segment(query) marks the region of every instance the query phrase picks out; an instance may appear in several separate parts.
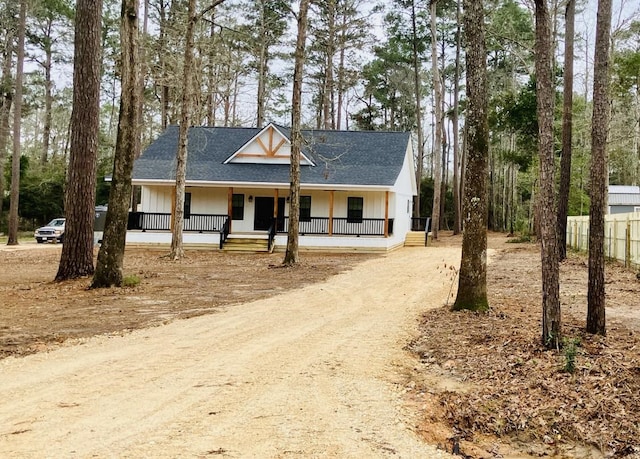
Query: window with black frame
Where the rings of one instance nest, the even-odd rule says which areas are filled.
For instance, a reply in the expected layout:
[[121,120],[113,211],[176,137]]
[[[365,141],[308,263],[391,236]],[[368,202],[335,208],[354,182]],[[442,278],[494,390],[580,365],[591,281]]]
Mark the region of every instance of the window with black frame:
[[184,198],[184,202],[183,213],[184,211],[183,218],[186,219],[190,219],[191,213],[191,194],[190,192],[186,192]]
[[348,197],[348,202],[347,223],[362,223],[363,217],[363,197]]
[[232,220],[244,220],[244,194],[233,194],[232,199]]
[[311,196],[300,196],[300,204],[299,221],[304,222],[311,222]]

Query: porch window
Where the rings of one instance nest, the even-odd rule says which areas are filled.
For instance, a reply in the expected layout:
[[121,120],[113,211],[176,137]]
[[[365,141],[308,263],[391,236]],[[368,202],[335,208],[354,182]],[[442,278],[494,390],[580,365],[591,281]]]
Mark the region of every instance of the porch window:
[[311,196],[300,196],[299,221],[304,222],[311,222]]
[[348,197],[348,204],[347,223],[362,223],[363,217],[363,197]]
[[187,192],[186,191],[184,198],[184,205],[183,209],[184,213],[184,219],[190,219],[191,209],[191,193]]
[[232,220],[244,220],[244,194],[233,194],[232,199]]

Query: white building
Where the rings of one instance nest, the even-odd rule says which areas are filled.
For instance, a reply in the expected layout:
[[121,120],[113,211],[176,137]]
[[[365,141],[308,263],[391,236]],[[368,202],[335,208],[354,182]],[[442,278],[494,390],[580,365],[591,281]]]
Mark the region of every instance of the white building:
[[[416,187],[412,146],[410,134],[406,132],[304,130],[301,160],[300,235],[300,250],[344,250],[387,251],[403,245],[412,223],[411,213]],[[263,245],[267,249],[284,250],[288,225],[291,144],[289,129],[269,123],[265,128],[193,127],[189,132],[185,206],[184,243],[217,246],[230,249],[245,243],[249,248]],[[130,216],[127,244],[169,244],[171,240],[170,225],[174,197],[178,127],[172,126],[145,150],[134,166],[133,184],[141,187],[141,203]]]

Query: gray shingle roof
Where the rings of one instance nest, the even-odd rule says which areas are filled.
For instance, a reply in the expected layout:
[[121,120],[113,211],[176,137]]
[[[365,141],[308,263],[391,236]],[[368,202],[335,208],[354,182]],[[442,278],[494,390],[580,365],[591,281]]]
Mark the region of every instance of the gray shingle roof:
[[[410,140],[410,134],[406,132],[362,131],[316,131],[304,130],[303,135],[305,142],[303,152],[316,166],[301,166],[301,183],[306,184],[391,186],[395,184],[403,164],[407,147]],[[250,164],[238,163],[222,164],[263,129],[255,128],[219,127],[192,127],[189,132],[187,171],[187,181],[271,183],[289,184],[289,164]],[[134,165],[133,180],[175,180],[176,155],[178,140],[178,126],[171,126],[146,149]],[[289,129],[276,126],[285,136],[290,134]]]

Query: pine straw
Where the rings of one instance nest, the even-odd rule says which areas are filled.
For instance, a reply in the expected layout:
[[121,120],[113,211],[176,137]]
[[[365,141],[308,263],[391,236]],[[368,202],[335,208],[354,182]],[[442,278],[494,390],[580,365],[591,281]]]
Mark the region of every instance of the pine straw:
[[541,345],[541,332],[539,290],[539,284],[529,278],[517,288],[513,288],[513,278],[520,278],[518,272],[492,278],[490,282],[490,302],[492,306],[488,313],[451,312],[447,306],[424,314],[421,337],[409,347],[420,356],[427,371],[448,375],[457,380],[464,381],[467,391],[441,390],[434,395],[441,409],[436,411],[443,418],[431,420],[446,422],[460,439],[471,441],[480,436],[495,436],[504,441],[557,445],[578,443],[595,446],[608,457],[630,457],[640,454],[640,370],[638,334],[620,323],[610,324],[607,337],[591,336],[583,332],[585,318],[563,313],[563,336],[579,343],[575,360],[575,370],[572,374],[564,370],[567,359],[566,350],[545,350]]

